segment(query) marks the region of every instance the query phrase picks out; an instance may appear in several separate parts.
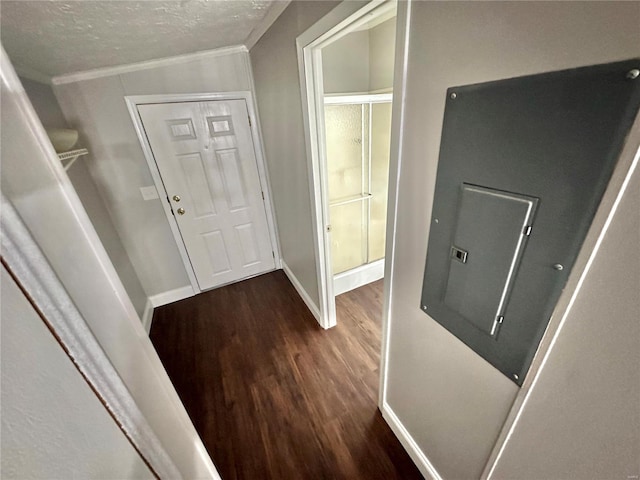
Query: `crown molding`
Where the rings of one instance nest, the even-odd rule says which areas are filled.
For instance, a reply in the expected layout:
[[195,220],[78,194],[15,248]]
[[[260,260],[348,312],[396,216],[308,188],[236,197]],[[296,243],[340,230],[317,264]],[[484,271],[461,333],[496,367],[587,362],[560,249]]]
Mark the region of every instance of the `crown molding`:
[[292,0],[275,0],[272,4],[265,16],[261,21],[251,32],[244,42],[245,47],[249,50],[255,45],[266,32],[289,5]]
[[107,67],[65,74],[53,77],[50,82],[54,85],[58,85],[89,80],[149,69],[192,62],[197,60],[240,53],[247,53],[249,49],[244,45],[232,46],[163,58],[117,66]]

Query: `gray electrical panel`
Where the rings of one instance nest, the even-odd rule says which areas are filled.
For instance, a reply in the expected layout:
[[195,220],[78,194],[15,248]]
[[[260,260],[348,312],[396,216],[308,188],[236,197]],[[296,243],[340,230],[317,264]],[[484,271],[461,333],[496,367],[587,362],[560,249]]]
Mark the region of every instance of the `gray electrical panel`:
[[640,105],[640,59],[448,89],[421,303],[421,308],[516,383],[521,385],[560,294],[606,187],[626,137]]

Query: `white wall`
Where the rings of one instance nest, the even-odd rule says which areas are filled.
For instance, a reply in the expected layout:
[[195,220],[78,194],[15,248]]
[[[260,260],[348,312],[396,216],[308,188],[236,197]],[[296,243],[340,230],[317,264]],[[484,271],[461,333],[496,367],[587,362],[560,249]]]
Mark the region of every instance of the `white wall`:
[[161,204],[162,199],[144,201],[138,188],[154,184],[124,101],[126,95],[181,93],[196,93],[251,90],[248,54],[237,49],[222,55],[199,55],[181,62],[97,78],[85,79],[54,85],[54,90],[67,121],[79,130],[92,154],[86,162],[90,173],[147,296],[152,296],[190,285],[186,272]]
[[4,479],[43,479],[60,478],[111,479],[152,479],[154,476],[77,370],[27,299],[2,266],[1,275],[1,377],[2,435],[0,476]]
[[[517,391],[518,387],[419,309],[420,299],[446,92],[447,87],[629,58],[638,55],[640,47],[640,3],[634,2],[413,2],[409,40],[405,128],[402,134],[402,164],[398,189],[397,226],[390,323],[386,401],[424,453],[444,478],[479,478]],[[597,306],[595,299],[587,301],[585,308]]]
[[[147,297],[143,289],[106,208],[101,198],[97,193],[97,188],[90,175],[86,165],[89,157],[81,157],[67,172],[71,181],[87,212],[125,288],[139,315],[143,314],[147,301]],[[69,125],[64,117],[51,86],[23,78],[20,79],[36,112],[45,128],[69,128]],[[79,145],[83,144],[83,139],[79,139]]]
[[95,337],[122,379],[149,424],[184,478],[219,478],[215,469],[155,351],[104,248],[47,138],[42,126],[6,58],[5,53],[1,49],[2,73],[2,116],[1,141],[2,173],[1,182],[2,192],[13,205],[55,272]]
[[339,3],[322,1],[306,2],[293,1],[259,41],[250,51],[256,88],[256,96],[271,183],[283,259],[316,305],[319,301],[314,249],[310,198],[296,48],[296,37],[335,7]]

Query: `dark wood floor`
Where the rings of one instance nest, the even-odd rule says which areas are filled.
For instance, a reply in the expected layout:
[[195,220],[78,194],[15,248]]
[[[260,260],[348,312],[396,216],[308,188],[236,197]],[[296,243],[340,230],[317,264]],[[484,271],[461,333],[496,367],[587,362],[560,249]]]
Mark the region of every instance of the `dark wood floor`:
[[377,395],[379,379],[380,319],[382,307],[382,280],[336,298],[339,326],[326,331],[320,328],[282,271],[277,271],[156,309],[150,336],[164,365],[223,480],[242,479],[422,479],[420,474],[377,410]]

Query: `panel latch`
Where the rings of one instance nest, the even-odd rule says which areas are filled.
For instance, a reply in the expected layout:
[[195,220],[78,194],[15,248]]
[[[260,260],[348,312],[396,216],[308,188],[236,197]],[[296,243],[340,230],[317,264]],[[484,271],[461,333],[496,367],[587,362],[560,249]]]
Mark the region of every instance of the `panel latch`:
[[468,251],[462,249],[453,245],[452,244],[451,251],[451,258],[452,258],[464,264],[467,262],[468,255]]

